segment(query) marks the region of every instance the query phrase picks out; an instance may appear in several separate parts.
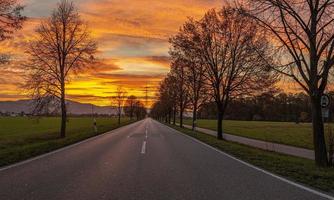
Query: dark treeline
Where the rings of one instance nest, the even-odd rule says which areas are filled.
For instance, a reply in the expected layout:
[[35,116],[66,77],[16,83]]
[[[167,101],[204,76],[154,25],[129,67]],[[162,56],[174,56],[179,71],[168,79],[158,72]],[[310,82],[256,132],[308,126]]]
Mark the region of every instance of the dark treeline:
[[121,116],[124,115],[130,118],[131,120],[135,118],[138,120],[146,117],[147,113],[147,110],[144,105],[136,96],[132,95],[128,96],[126,91],[121,87],[118,87],[111,97],[111,103],[113,107],[114,107],[116,112],[115,115],[118,116],[118,122],[120,125],[121,121]]
[[125,116],[129,117],[131,120],[135,118],[138,120],[142,119],[146,117],[147,111],[143,103],[139,100],[138,100],[136,96],[132,95],[128,97],[126,101],[123,109],[125,114]]
[[[254,96],[249,97],[239,98],[232,99],[229,106],[226,111],[224,119],[235,120],[244,120],[249,121],[253,120],[260,121],[276,121],[297,122],[295,123],[304,122],[311,122],[310,112],[311,114],[310,105],[308,96],[303,93],[293,94],[289,93],[289,94],[282,92],[270,91]],[[216,107],[214,102],[208,102],[202,106],[198,113],[198,118],[207,119],[216,119],[217,113]]]

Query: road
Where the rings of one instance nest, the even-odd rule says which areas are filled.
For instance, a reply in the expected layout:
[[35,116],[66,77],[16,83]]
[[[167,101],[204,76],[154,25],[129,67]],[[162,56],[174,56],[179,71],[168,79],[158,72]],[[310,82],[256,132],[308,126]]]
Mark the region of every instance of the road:
[[304,200],[327,199],[317,194],[293,185],[255,169],[173,130],[151,119],[141,121],[70,147],[15,166],[0,170],[0,199],[20,199],[54,200],[69,199],[78,200],[83,199],[92,200],[96,199],[151,200],[169,199],[174,200],[221,199],[299,199]]

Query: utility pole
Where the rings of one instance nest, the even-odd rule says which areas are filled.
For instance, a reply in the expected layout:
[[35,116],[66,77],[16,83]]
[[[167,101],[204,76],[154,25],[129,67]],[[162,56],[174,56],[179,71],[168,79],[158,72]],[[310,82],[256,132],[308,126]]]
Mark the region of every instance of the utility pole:
[[140,91],[145,92],[145,106],[148,113],[149,107],[149,100],[153,101],[151,100],[153,100],[152,97],[149,96],[149,93],[153,93],[156,89],[156,87],[154,86],[150,86],[148,82],[145,87],[144,86],[143,90]]
[[145,104],[146,112],[148,112],[148,88],[149,90],[148,83],[144,89],[145,89]]
[[149,88],[147,84],[145,88],[144,87],[145,91],[145,106],[147,109],[148,105],[148,90]]

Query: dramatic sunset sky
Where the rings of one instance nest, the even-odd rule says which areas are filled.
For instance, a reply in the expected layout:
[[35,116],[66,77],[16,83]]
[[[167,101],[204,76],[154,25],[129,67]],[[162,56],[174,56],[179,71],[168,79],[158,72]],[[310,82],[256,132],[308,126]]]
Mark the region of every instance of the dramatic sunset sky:
[[[81,13],[82,18],[88,22],[93,36],[99,43],[99,57],[103,60],[103,64],[97,66],[95,70],[87,70],[80,74],[71,78],[71,82],[67,87],[67,94],[68,98],[76,101],[101,105],[110,105],[110,94],[119,86],[123,86],[129,93],[138,96],[144,96],[144,86],[155,88],[160,80],[164,77],[169,70],[168,51],[169,47],[168,38],[176,32],[189,15],[199,19],[208,9],[222,6],[223,0],[107,0],[73,0]],[[17,63],[23,60],[24,43],[28,41],[34,33],[35,26],[39,24],[40,20],[50,15],[51,11],[57,4],[58,0],[21,0],[26,7],[24,13],[29,19],[25,24],[23,29],[16,34],[14,39],[3,42],[1,51],[11,53],[15,62],[8,66],[2,66],[0,70],[1,74],[0,81],[0,100],[14,100],[27,98],[20,86],[23,82],[24,69]],[[149,95],[154,96],[153,89]]]

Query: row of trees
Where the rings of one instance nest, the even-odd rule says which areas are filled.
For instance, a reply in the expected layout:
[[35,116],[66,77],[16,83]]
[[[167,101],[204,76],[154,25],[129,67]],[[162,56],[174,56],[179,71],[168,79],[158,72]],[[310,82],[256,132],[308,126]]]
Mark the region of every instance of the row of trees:
[[[289,94],[282,92],[277,91],[268,91],[257,95],[232,99],[229,106],[226,111],[225,119],[236,120],[252,120],[275,121],[286,121],[299,123],[300,122],[311,122],[310,112],[311,114],[310,106],[310,102],[308,96],[304,93]],[[217,115],[216,107],[214,102],[207,102],[199,109],[198,114],[199,118],[206,119],[215,119]]]
[[120,87],[118,87],[114,94],[111,98],[111,102],[112,106],[116,108],[116,113],[118,117],[118,124],[122,123],[121,122],[121,118],[123,111],[126,116],[127,116],[132,120],[135,116],[137,120],[138,120],[146,117],[147,113],[147,111],[144,105],[137,97],[133,95],[127,96],[127,92],[123,89]]
[[223,136],[222,121],[228,106],[232,98],[254,94],[265,88],[271,88],[275,82],[275,78],[271,71],[268,63],[271,59],[269,53],[269,44],[267,40],[261,37],[262,33],[260,28],[256,25],[255,21],[250,19],[242,14],[236,9],[231,7],[225,7],[218,11],[213,9],[207,12],[203,18],[197,21],[190,18],[181,28],[178,34],[170,39],[171,46],[170,53],[172,63],[170,72],[162,82],[160,87],[159,100],[154,106],[151,113],[156,117],[165,115],[169,119],[173,116],[175,122],[175,113],[179,112],[180,126],[183,126],[183,114],[186,109],[192,109],[193,113],[193,127],[194,129],[198,111],[205,101],[211,100],[215,102],[217,113],[217,138],[222,140]]
[[[333,2],[328,0],[298,1],[258,0],[248,0],[235,3],[236,7],[225,7],[218,11],[210,10],[199,20],[189,19],[181,28],[178,34],[171,38],[171,56],[172,62],[171,71],[161,85],[158,102],[154,105],[152,114],[156,117],[168,117],[177,110],[180,114],[182,127],[182,114],[186,106],[196,112],[196,105],[192,102],[197,102],[197,98],[203,96],[210,98],[215,102],[217,109],[217,137],[222,140],[222,120],[232,99],[238,97],[245,97],[256,94],[271,87],[276,81],[275,73],[290,78],[302,88],[309,98],[313,131],[313,135],[316,165],[321,166],[328,166],[328,158],[324,134],[324,127],[321,108],[321,99],[326,89],[332,73],[334,64],[334,18],[333,14],[334,6]],[[193,72],[203,78],[192,79],[197,83],[194,88],[189,85]]]

